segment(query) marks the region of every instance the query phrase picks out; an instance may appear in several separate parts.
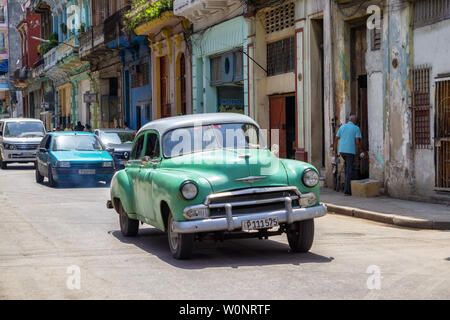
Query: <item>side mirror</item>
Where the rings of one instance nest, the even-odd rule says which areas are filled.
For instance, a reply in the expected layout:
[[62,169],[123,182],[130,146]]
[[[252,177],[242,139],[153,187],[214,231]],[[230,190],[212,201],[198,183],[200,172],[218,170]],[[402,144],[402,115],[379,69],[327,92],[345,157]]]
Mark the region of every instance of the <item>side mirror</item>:
[[112,156],[114,153],[115,149],[113,148],[108,148],[105,150],[109,152],[107,153],[110,153]]
[[49,151],[45,148],[41,148],[43,147],[39,148],[39,152],[44,153],[45,153]]

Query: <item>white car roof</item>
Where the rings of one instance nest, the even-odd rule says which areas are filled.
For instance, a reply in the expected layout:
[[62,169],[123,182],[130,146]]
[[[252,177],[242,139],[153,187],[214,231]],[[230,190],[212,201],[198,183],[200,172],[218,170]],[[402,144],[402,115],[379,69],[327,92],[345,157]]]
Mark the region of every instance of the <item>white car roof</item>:
[[258,124],[251,118],[245,115],[234,113],[207,113],[205,114],[199,114],[180,116],[165,118],[152,121],[143,126],[139,131],[138,134],[143,131],[150,130],[154,130],[158,131],[161,136],[168,131],[179,128],[183,128],[190,127],[197,125],[222,124],[229,123],[245,123],[252,124],[259,128]]

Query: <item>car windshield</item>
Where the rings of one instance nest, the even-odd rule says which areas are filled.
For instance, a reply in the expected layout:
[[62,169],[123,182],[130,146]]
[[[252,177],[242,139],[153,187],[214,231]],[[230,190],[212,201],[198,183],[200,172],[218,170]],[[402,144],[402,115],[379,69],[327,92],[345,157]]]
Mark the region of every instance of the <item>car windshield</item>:
[[43,137],[45,132],[44,133],[44,128],[42,122],[33,121],[35,122],[29,121],[19,121],[17,122],[7,122],[4,132],[4,137],[18,138],[22,138],[29,137],[27,138],[36,137]]
[[92,135],[64,135],[55,137],[52,148],[53,151],[100,151],[104,150],[104,148],[100,141],[96,136]]
[[166,158],[170,158],[196,152],[225,148],[228,149],[255,149],[264,148],[262,136],[261,138],[257,127],[251,124],[241,123],[234,123],[232,124],[218,124],[174,129],[166,133],[163,138],[163,153]]
[[100,132],[100,138],[104,144],[108,145],[111,144],[130,144],[134,141],[135,133],[133,132]]

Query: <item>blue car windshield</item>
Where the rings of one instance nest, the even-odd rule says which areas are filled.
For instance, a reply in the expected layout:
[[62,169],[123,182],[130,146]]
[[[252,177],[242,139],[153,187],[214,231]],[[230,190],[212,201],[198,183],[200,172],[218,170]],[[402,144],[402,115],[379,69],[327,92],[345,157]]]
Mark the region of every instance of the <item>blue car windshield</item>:
[[256,149],[265,148],[264,142],[264,138],[260,136],[260,133],[257,127],[251,124],[241,123],[234,123],[230,124],[219,124],[180,128],[172,130],[166,133],[163,138],[163,153],[166,158],[170,158],[196,152],[219,149]]
[[105,149],[100,141],[97,136],[91,135],[63,135],[55,137],[53,143],[52,147],[52,151],[101,151]]

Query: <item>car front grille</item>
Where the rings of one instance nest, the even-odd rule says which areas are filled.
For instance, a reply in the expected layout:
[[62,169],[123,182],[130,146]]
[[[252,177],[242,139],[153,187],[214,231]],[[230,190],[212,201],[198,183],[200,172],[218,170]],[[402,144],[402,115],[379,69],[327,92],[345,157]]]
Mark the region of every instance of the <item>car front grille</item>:
[[39,144],[16,144],[14,145],[16,150],[36,150],[38,148]]
[[298,207],[299,194],[296,188],[288,187],[277,187],[273,188],[259,188],[240,190],[210,195],[204,203],[209,207],[210,218],[226,217],[225,204],[231,204],[232,208],[232,215],[234,216],[251,213],[260,213],[285,209],[286,205],[286,198],[291,198],[293,207]]
[[98,163],[71,163],[70,168],[75,169],[94,169],[101,168],[103,167],[102,162]]

